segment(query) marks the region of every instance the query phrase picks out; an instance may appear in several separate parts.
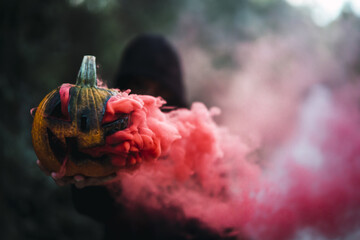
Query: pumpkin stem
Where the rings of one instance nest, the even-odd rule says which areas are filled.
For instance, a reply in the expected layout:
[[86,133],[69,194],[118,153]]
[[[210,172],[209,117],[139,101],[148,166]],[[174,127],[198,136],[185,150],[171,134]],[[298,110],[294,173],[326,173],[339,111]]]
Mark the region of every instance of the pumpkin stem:
[[97,83],[96,64],[95,56],[84,56],[82,62],[77,78],[76,83],[76,85],[90,87],[97,87]]

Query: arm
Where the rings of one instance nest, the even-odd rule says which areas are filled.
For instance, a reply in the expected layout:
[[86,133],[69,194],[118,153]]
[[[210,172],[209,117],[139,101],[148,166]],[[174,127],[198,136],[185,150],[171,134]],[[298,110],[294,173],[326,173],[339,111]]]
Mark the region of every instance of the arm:
[[75,209],[80,213],[89,216],[94,219],[98,221],[105,222],[113,216],[115,212],[114,200],[107,189],[104,185],[107,182],[115,178],[117,174],[112,174],[108,176],[96,178],[81,176],[83,175],[78,175],[71,177],[61,177],[56,173],[47,171],[41,164],[39,160],[37,160],[37,164],[42,171],[48,176],[51,176],[55,182],[59,186],[63,186],[71,184],[72,197]]
[[106,222],[114,216],[115,212],[115,204],[114,200],[109,192],[105,186],[90,186],[80,189],[73,185],[71,186],[73,203],[76,210],[80,213],[89,216],[94,219],[101,222]]

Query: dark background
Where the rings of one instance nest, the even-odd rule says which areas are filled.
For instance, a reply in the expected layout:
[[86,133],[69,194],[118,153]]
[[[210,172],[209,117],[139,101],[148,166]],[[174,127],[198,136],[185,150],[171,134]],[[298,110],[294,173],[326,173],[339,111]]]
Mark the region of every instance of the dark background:
[[[65,0],[1,0],[0,5],[0,99],[1,106],[0,139],[1,154],[0,159],[0,239],[99,239],[102,235],[102,228],[94,221],[77,213],[72,205],[69,187],[57,187],[53,181],[39,170],[35,162],[37,158],[33,151],[30,136],[32,118],[29,113],[30,109],[36,106],[47,93],[64,82],[74,83],[83,55],[95,55],[100,66],[101,79],[107,80],[110,86],[117,69],[124,46],[135,35],[146,32],[163,34],[175,44],[181,40],[190,42],[211,53],[213,57],[211,67],[229,69],[234,68],[230,45],[237,41],[251,41],[267,33],[278,33],[297,30],[289,26],[312,25],[308,12],[294,9],[281,0],[263,1],[258,0],[228,1],[211,0],[202,2],[198,1],[154,0],[150,1],[142,0]],[[350,18],[359,26],[359,19],[353,14],[345,9],[341,18],[331,25],[338,25]],[[212,102],[200,93],[188,96],[189,101],[199,100],[211,105]],[[351,71],[359,71],[359,58],[351,60],[348,64]],[[227,45],[224,49],[218,46]],[[189,64],[185,61],[184,68]]]

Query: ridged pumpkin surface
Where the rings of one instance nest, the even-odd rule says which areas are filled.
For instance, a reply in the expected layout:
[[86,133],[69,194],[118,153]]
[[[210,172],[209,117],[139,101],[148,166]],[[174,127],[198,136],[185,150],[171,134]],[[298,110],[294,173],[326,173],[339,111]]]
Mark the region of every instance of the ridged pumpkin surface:
[[[87,149],[104,145],[105,141],[104,131],[101,122],[104,112],[107,100],[117,92],[104,89],[89,87],[81,87],[74,85],[64,84],[61,88],[54,90],[47,95],[40,104],[35,115],[32,132],[34,149],[40,161],[46,169],[57,172],[67,156],[72,159],[67,164],[66,176],[77,174],[82,174],[88,176],[103,176],[115,172],[108,158],[104,157],[98,159],[92,158],[77,151],[79,149]],[[69,91],[69,102],[67,107],[61,107],[60,90]],[[60,111],[67,108],[68,112]]]
[[[96,66],[94,57],[85,56],[79,73],[77,85],[65,84],[49,93],[40,103],[35,113],[32,130],[32,140],[35,151],[42,165],[49,171],[60,172],[62,164],[66,166],[65,176],[72,176],[77,174],[81,174],[87,176],[105,176],[111,174],[116,170],[112,164],[108,156],[94,157],[84,153],[95,147],[103,146],[105,143],[105,136],[111,129],[102,126],[102,120],[106,107],[106,103],[110,97],[119,93],[113,90],[96,87]],[[118,125],[111,128],[119,129]]]

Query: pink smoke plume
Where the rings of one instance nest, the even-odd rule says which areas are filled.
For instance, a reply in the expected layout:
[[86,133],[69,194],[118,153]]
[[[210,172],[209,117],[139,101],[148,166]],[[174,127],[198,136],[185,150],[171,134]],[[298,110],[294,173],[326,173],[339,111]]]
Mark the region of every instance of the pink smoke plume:
[[[132,173],[119,172],[118,180],[108,186],[116,195],[120,188],[122,193],[117,200],[130,208],[139,205],[159,210],[175,206],[181,209],[187,217],[197,219],[221,234],[229,233],[239,238],[260,239],[299,239],[319,237],[325,239],[350,237],[359,232],[360,222],[360,194],[358,190],[360,183],[360,116],[358,108],[360,89],[353,77],[347,74],[345,65],[358,51],[353,37],[341,44],[344,57],[329,50],[333,40],[312,33],[299,31],[297,35],[276,37],[270,36],[261,38],[254,42],[231,45],[237,69],[217,70],[211,66],[212,55],[197,46],[182,42],[178,46],[183,56],[191,99],[195,97],[219,108],[208,109],[203,103],[194,103],[190,110],[180,109],[164,114],[160,110],[163,101],[159,98],[123,93],[108,102],[104,121],[110,122],[120,114],[133,112],[131,127],[107,138],[107,149],[98,149],[99,154],[112,152],[114,165],[134,164],[140,167]],[[214,119],[218,120],[222,125],[217,124]]]
[[103,121],[111,121],[119,114],[132,112],[130,128],[107,137],[107,148],[99,149],[99,154],[112,152],[114,164],[125,165],[120,162],[127,156],[127,164],[141,163],[141,167],[132,174],[119,172],[119,180],[108,186],[116,193],[121,187],[122,195],[118,200],[128,205],[139,204],[156,210],[171,206],[180,207],[187,217],[194,217],[221,233],[227,229],[234,229],[232,234],[253,239],[293,239],[306,229],[327,237],[341,237],[356,230],[360,225],[360,194],[357,190],[360,183],[360,116],[358,108],[354,103],[358,101],[358,94],[352,94],[360,87],[356,86],[343,90],[331,91],[320,85],[315,85],[299,108],[298,116],[293,124],[295,130],[289,132],[286,141],[264,159],[253,161],[252,156],[262,149],[251,148],[239,137],[230,133],[226,128],[219,127],[212,118],[219,113],[219,109],[213,108],[209,110],[201,103],[194,103],[190,110],[180,109],[165,114],[159,110],[164,101],[160,98],[122,93],[108,101]]

